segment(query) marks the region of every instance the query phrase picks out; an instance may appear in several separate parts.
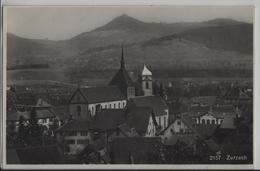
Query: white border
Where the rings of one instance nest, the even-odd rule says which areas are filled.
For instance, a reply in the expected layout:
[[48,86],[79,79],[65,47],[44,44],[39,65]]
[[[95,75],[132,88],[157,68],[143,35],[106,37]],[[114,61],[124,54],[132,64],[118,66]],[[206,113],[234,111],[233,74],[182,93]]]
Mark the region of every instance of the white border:
[[[4,0],[2,5],[70,5],[161,5],[177,5],[184,6],[182,5],[195,6],[210,6],[214,5],[221,6],[230,6],[251,5],[255,6],[254,34],[254,104],[260,104],[259,93],[259,89],[260,85],[259,76],[260,71],[259,67],[260,65],[259,54],[259,50],[256,45],[260,44],[259,39],[259,32],[260,24],[257,19],[259,18],[260,13],[259,11],[260,5],[259,1],[255,0],[190,0],[123,0],[73,0],[75,1],[69,0]],[[257,137],[257,132],[260,131],[260,125],[256,123],[260,123],[260,116],[256,113],[260,110],[258,105],[254,105],[254,167],[251,165],[39,165],[18,165],[7,165],[4,157],[3,156],[4,161],[3,165],[5,169],[40,169],[58,169],[250,169],[254,168],[256,169],[260,169],[260,154],[257,152],[260,152],[258,144],[260,144],[260,139],[259,134]],[[6,80],[6,49],[3,49],[4,54],[3,63],[3,80]],[[2,112],[6,110],[6,104],[5,106],[6,96],[6,92],[7,91],[3,91],[3,110]],[[3,127],[3,137],[5,137],[5,127]],[[5,43],[6,35],[7,34],[3,34],[3,39]],[[3,82],[3,90],[5,90],[6,85],[4,84],[7,82]],[[3,121],[5,121],[5,113],[3,116]],[[5,156],[5,149],[4,147],[3,155]],[[4,32],[5,33],[6,29],[7,28],[3,28]],[[3,138],[4,142],[5,144],[5,138]]]

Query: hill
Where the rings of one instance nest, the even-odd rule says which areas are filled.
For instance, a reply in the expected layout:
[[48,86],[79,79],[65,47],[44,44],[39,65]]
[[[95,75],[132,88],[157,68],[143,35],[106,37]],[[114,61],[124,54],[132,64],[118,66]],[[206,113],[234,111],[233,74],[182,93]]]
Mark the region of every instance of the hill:
[[9,33],[7,36],[7,46],[8,66],[14,66],[18,64],[32,64],[36,63],[48,64],[52,67],[57,68],[62,68],[69,70],[81,67],[85,70],[101,70],[118,68],[120,55],[120,45],[123,41],[125,45],[126,59],[129,68],[134,69],[146,63],[156,69],[165,68],[180,68],[184,67],[193,68],[208,68],[212,67],[216,68],[223,67],[246,68],[252,69],[252,65],[253,29],[252,24],[238,22],[238,21],[226,19],[218,19],[204,22],[190,23],[149,23],[143,22],[126,15],[118,17],[101,27],[89,32],[82,33],[72,39],[61,41],[39,40],[22,38]]

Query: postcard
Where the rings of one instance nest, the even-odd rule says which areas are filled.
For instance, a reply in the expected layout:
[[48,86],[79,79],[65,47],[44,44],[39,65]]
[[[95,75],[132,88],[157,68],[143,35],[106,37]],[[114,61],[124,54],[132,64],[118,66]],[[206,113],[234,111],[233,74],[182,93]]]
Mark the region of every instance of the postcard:
[[121,167],[130,168],[150,168],[173,169],[182,166],[193,168],[200,166],[204,168],[253,168],[253,130],[254,126],[253,107],[254,88],[253,84],[254,62],[254,6],[158,6],[132,6],[122,5],[120,6],[4,6],[4,41],[4,111],[3,119],[4,125],[3,138],[4,166],[25,168],[33,166],[39,168],[80,168],[84,169],[95,168],[109,169]]

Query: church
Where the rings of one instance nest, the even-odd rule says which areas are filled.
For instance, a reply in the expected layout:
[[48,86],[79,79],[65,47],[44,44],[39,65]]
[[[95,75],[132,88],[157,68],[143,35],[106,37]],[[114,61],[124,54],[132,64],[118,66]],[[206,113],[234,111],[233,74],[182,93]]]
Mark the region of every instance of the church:
[[69,102],[69,110],[72,118],[77,119],[83,119],[90,120],[96,115],[97,111],[101,110],[110,109],[117,109],[138,108],[147,107],[151,109],[152,113],[150,117],[147,132],[150,132],[150,135],[155,135],[156,132],[167,127],[169,122],[168,120],[169,116],[169,110],[167,105],[163,98],[153,95],[153,84],[152,73],[145,64],[142,71],[139,75],[137,82],[134,82],[129,75],[128,71],[126,69],[124,50],[122,46],[121,53],[121,58],[120,67],[107,86],[99,87],[93,87],[83,88],[79,87],[74,93],[71,98]]

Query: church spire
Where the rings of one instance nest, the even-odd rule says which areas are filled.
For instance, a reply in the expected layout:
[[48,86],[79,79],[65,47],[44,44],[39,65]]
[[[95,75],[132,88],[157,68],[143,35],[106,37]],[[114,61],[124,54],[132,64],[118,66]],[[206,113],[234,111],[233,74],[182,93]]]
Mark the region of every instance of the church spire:
[[123,44],[121,46],[121,64],[120,68],[123,69],[125,69],[125,64],[124,57]]

